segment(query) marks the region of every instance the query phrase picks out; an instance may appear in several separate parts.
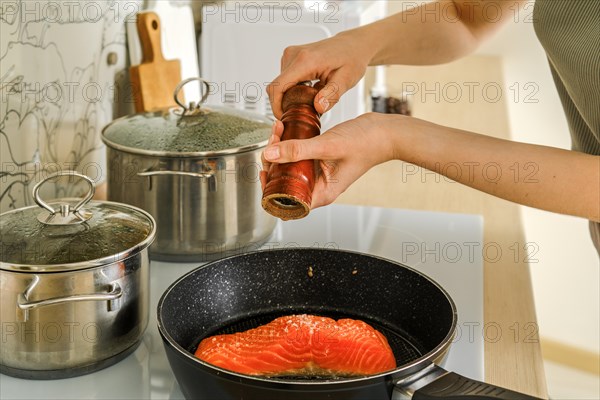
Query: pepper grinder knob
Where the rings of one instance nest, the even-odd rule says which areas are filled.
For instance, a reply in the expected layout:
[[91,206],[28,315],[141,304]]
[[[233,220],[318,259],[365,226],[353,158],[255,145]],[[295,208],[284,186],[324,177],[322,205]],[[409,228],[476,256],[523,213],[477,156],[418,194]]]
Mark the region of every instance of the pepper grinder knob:
[[[303,160],[298,162],[279,164],[272,164],[267,172],[266,184],[262,200],[262,207],[270,214],[283,220],[299,219],[308,215],[311,209],[312,195],[316,178],[317,165],[315,160]],[[284,126],[282,141],[293,139],[307,139],[320,135],[320,116],[314,108],[314,98],[319,91],[308,82],[303,82],[294,86],[285,92],[282,101],[283,114],[281,120]]]

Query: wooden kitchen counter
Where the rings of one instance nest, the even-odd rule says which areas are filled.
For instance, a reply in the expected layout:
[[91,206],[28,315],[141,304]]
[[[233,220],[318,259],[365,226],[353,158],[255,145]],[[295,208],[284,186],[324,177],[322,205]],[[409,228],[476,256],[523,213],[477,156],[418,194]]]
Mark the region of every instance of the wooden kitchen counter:
[[[485,378],[487,382],[547,399],[547,389],[538,333],[533,294],[520,211],[520,206],[474,190],[414,166],[397,161],[378,166],[361,178],[338,199],[337,203],[473,214],[481,214],[484,219],[484,298],[484,321],[487,334],[484,351]],[[487,83],[504,87],[500,60],[496,57],[474,56],[451,64],[433,67],[388,67],[388,85],[399,90],[403,84],[417,84],[418,88],[432,91],[423,98],[419,92],[413,99],[413,115],[436,123],[502,138],[510,138],[506,101],[510,101],[506,95],[494,103],[482,95],[481,88]],[[456,85],[465,89],[459,101],[453,102],[454,94],[444,93],[445,84]],[[471,97],[465,83],[480,83],[479,89]],[[439,87],[439,98],[435,98],[435,87]],[[473,172],[482,173],[483,166],[478,167]],[[372,70],[367,77],[367,88],[372,75]],[[512,171],[501,171],[506,178]]]

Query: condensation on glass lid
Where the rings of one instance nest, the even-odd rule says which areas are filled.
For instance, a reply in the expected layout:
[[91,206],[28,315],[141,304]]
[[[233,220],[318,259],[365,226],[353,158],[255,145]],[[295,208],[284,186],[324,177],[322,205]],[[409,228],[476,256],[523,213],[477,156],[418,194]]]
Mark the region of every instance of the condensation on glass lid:
[[[127,251],[143,245],[154,238],[154,222],[145,213],[123,204],[107,202],[90,202],[84,206],[85,211],[91,213],[92,217],[83,223],[70,225],[48,225],[41,222],[37,218],[42,209],[38,205],[3,213],[0,217],[0,231],[2,235],[0,262],[9,264],[37,266],[56,266],[56,269],[71,269],[70,264],[80,263],[109,258],[114,262],[119,260]],[[50,203],[51,207],[58,209],[60,204],[69,203],[72,207],[77,201],[70,199],[58,203]]]
[[206,108],[198,113],[182,117],[172,110],[161,112],[138,114],[125,118],[108,126],[103,133],[105,139],[115,144],[135,149],[153,151],[186,153],[219,151],[253,145],[267,141],[271,133],[271,124],[267,118],[259,115],[250,120],[250,113],[219,107],[219,111]]

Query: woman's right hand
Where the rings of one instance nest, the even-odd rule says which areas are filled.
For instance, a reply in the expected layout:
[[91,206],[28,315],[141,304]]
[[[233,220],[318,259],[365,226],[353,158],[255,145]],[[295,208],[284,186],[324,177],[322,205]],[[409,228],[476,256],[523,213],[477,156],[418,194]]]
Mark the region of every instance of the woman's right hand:
[[373,46],[369,46],[365,36],[356,30],[343,32],[330,38],[313,43],[285,48],[281,61],[281,72],[266,89],[268,93],[273,113],[277,119],[281,118],[282,112],[281,105],[283,93],[292,86],[299,82],[311,80],[319,80],[320,91],[315,97],[314,106],[318,113],[323,114],[334,106],[343,94],[357,84],[364,75],[372,56]]

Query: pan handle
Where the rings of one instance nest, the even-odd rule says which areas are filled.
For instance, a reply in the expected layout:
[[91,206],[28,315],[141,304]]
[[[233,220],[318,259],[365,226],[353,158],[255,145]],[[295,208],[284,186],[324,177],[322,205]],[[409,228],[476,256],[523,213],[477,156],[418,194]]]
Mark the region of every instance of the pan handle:
[[395,391],[414,400],[461,399],[490,399],[513,400],[540,400],[539,398],[475,380],[460,375],[453,372],[449,372],[438,366],[433,364],[416,374],[395,383]]

